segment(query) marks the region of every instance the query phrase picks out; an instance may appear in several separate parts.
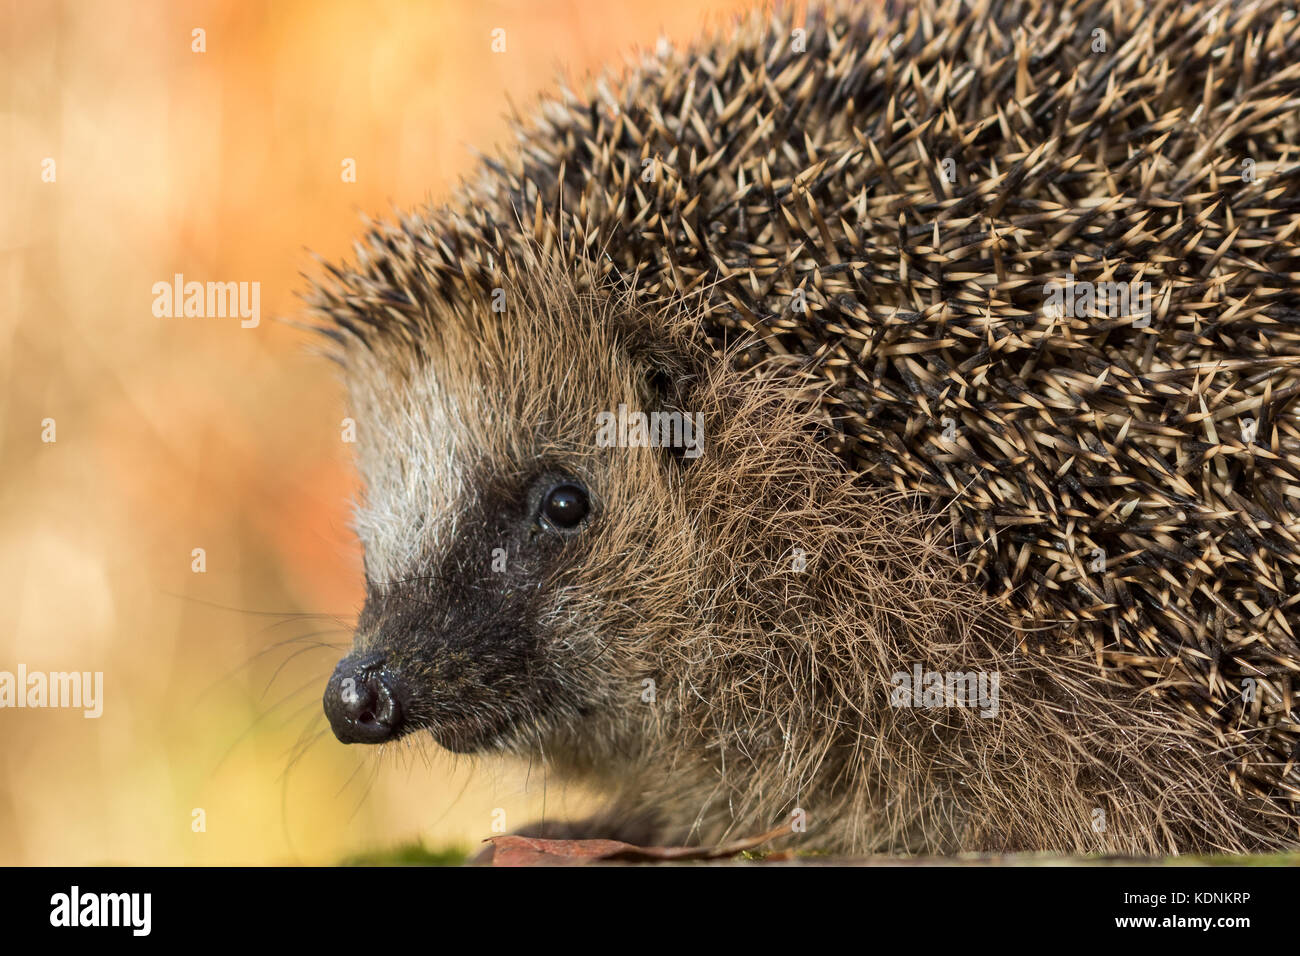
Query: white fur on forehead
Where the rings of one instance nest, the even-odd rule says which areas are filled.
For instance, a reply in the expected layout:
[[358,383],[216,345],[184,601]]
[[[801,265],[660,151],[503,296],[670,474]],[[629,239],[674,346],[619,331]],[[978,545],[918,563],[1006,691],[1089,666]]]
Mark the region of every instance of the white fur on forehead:
[[475,491],[467,478],[475,461],[474,424],[483,419],[478,390],[456,395],[442,385],[429,367],[402,378],[393,378],[375,367],[354,372],[350,389],[353,413],[357,421],[358,465],[366,487],[355,513],[355,528],[365,548],[367,571],[372,585],[390,584],[407,577],[430,557],[442,553],[456,535],[458,517],[465,512]]
[[351,348],[347,363],[351,406],[357,421],[359,467],[367,487],[356,516],[356,529],[366,549],[368,573],[373,584],[391,583],[415,573],[445,551],[457,535],[460,516],[471,511],[479,481],[489,475],[524,474],[541,456],[573,461],[575,469],[594,464],[597,414],[638,400],[637,376],[610,327],[610,303],[555,291],[559,281],[549,276],[543,289],[520,288],[505,315],[461,307],[440,309],[439,322],[429,328],[418,350],[394,340]]

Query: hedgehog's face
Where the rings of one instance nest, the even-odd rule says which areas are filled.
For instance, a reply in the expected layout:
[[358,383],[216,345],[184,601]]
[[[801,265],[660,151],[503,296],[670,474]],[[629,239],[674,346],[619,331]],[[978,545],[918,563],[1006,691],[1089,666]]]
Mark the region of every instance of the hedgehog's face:
[[[581,540],[598,519],[598,504],[585,478],[541,461],[533,472],[470,475],[462,486],[471,494],[441,501],[455,516],[429,514],[428,522],[445,521],[448,530],[436,536],[440,546],[420,550],[402,573],[379,576],[368,570],[366,603],[358,625],[356,648],[337,668],[326,695],[326,712],[338,737],[345,742],[379,743],[424,727],[446,748],[456,751],[516,747],[545,732],[553,719],[580,720],[589,704],[581,686],[574,683],[581,661],[561,665],[561,646],[554,633],[564,572],[583,550]],[[391,545],[373,525],[365,532],[367,555],[384,554]]]
[[496,318],[441,332],[436,353],[394,369],[394,355],[358,349],[349,358],[350,388],[366,494],[356,522],[365,550],[367,593],[352,652],[340,662],[325,693],[325,709],[336,735],[345,742],[380,743],[424,728],[445,748],[459,752],[502,750],[556,754],[580,739],[586,748],[602,745],[590,731],[618,722],[600,719],[603,711],[624,710],[640,691],[637,646],[627,633],[611,633],[611,620],[636,603],[655,530],[674,505],[665,458],[598,442],[598,416],[623,404],[636,408],[645,392],[629,362],[606,331],[537,309],[511,323]]

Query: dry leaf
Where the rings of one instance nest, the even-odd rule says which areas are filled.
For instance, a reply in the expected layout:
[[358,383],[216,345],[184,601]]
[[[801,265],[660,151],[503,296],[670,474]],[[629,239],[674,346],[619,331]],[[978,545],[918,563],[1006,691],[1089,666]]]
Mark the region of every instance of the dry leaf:
[[490,838],[484,842],[490,844],[489,853],[484,855],[483,862],[496,866],[579,865],[594,862],[659,862],[724,859],[754,848],[775,838],[789,833],[789,827],[784,825],[757,836],[712,847],[641,847],[619,841],[599,839],[583,840],[546,839],[509,835]]

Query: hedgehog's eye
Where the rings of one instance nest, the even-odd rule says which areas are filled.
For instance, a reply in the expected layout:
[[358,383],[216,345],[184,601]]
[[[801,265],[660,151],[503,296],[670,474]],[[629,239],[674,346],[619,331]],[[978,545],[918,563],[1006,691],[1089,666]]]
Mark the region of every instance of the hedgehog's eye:
[[557,485],[549,490],[542,498],[540,511],[542,516],[550,523],[559,528],[572,528],[577,526],[589,513],[589,503],[586,491],[580,486],[571,482],[565,482]]

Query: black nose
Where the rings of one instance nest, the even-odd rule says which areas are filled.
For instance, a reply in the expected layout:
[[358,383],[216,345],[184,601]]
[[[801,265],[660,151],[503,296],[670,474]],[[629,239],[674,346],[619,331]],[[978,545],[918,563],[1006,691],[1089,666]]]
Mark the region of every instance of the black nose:
[[379,743],[396,738],[400,734],[404,717],[400,682],[384,667],[382,658],[368,656],[361,658],[346,657],[340,662],[327,685],[323,700],[325,713],[337,738],[344,743]]

